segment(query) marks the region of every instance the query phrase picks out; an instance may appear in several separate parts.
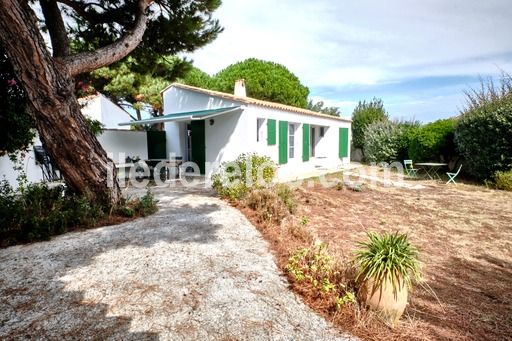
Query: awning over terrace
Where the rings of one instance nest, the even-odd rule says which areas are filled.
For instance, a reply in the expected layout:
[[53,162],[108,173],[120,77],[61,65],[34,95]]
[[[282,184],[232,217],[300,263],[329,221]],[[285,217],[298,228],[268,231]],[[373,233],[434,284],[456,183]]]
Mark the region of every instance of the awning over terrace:
[[119,123],[120,126],[135,125],[142,125],[158,123],[167,122],[174,122],[196,120],[202,120],[228,113],[237,111],[242,110],[241,106],[231,106],[233,107],[228,107],[195,111],[184,112],[169,114],[157,117],[146,119],[134,121]]

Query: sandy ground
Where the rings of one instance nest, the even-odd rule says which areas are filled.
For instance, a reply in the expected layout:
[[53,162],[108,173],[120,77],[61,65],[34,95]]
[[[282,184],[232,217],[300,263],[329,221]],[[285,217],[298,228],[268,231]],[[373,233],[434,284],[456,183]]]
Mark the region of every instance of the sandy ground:
[[412,186],[422,186],[417,190],[393,186],[385,187],[380,183],[367,187],[361,192],[318,187],[302,189],[297,215],[309,217],[309,225],[321,240],[328,242],[330,250],[344,259],[351,259],[359,241],[366,239],[365,233],[370,230],[407,233],[412,243],[419,248],[423,274],[423,286],[417,286],[410,293],[409,305],[400,325],[393,332],[373,334],[374,339],[429,340],[512,340],[512,192],[499,191],[469,184],[447,185],[443,182],[429,181],[406,181]]
[[261,340],[316,340],[345,339],[322,318],[315,314],[287,289],[288,283],[279,273],[266,243],[243,215],[220,200],[204,193],[184,192],[180,190],[156,189],[160,210],[155,215],[123,224],[67,234],[46,242],[11,247],[0,250],[0,339],[117,339],[130,340],[159,339],[186,340],[190,339],[213,340],[254,339]]

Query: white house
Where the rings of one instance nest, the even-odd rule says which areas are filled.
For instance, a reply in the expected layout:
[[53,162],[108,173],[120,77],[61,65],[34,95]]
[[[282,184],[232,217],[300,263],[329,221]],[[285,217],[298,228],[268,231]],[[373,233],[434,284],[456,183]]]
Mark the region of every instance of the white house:
[[78,101],[81,106],[81,112],[86,116],[102,123],[105,129],[121,129],[128,130],[131,128],[127,126],[120,127],[118,123],[124,122],[131,117],[128,113],[101,93],[97,93],[97,94],[81,98]]
[[176,83],[172,84],[162,91],[164,116],[135,122],[127,122],[123,125],[165,122],[167,153],[197,163],[202,173],[209,177],[220,163],[233,160],[243,153],[252,152],[268,156],[279,165],[278,178],[288,179],[306,174],[318,168],[335,169],[350,161],[351,119],[327,115],[296,107],[246,97],[244,81],[237,81],[234,94],[218,92]]
[[[106,127],[98,138],[99,142],[106,151],[111,156],[115,163],[125,163],[125,156],[138,157],[143,160],[148,159],[148,140],[146,131],[137,131],[129,130],[131,127],[120,127],[119,123],[129,120],[131,117],[127,112],[112,102],[102,94],[98,94],[78,100],[82,107],[82,113],[86,116],[99,121]],[[43,145],[37,135],[21,162],[21,166],[29,182],[40,182],[48,179],[52,170],[47,169],[44,165],[37,161],[37,156],[35,150]],[[19,174],[14,168],[14,165],[7,155],[0,158],[0,180],[6,179],[13,186],[17,186],[17,178]]]

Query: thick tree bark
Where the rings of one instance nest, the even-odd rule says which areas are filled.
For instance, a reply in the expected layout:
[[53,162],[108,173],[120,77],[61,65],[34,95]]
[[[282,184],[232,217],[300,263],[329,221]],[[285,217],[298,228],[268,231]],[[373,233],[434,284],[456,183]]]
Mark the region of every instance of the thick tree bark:
[[69,55],[70,50],[69,45],[67,34],[61,12],[55,0],[40,0],[41,9],[44,16],[46,25],[49,33],[52,45],[53,53],[53,57],[63,57]]
[[[140,42],[143,32],[139,26],[145,27],[145,10],[148,4],[146,1],[140,1],[141,12],[133,35],[128,34],[121,45],[117,44],[115,49],[108,47],[96,54],[92,52],[69,60],[70,65],[51,56],[38,29],[36,16],[26,1],[8,0],[0,0],[0,41],[5,48],[9,58],[13,64],[16,74],[27,94],[29,111],[35,120],[39,134],[44,146],[62,173],[68,185],[78,192],[83,194],[93,201],[108,201],[114,205],[120,198],[120,190],[117,180],[115,167],[111,169],[113,164],[94,135],[87,126],[74,93],[74,81],[72,76],[78,73],[91,70],[91,68],[105,65],[125,56]],[[110,59],[102,55],[105,51],[110,53]],[[129,38],[130,36],[136,41],[135,45]]]

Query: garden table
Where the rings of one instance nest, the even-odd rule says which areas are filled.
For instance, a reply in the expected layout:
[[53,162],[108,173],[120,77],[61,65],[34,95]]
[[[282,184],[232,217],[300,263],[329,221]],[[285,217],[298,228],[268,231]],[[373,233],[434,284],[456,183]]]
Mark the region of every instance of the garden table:
[[436,179],[441,180],[441,178],[438,172],[441,168],[447,166],[447,164],[445,163],[424,162],[423,162],[421,163],[415,163],[414,165],[419,167],[424,170],[426,174],[431,180],[435,180]]

